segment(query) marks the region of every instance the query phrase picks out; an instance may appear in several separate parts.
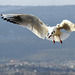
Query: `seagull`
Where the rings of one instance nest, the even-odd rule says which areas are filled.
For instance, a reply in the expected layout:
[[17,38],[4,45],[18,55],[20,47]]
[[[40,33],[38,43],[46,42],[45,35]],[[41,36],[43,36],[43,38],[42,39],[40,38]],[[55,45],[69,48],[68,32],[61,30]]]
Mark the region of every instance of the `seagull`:
[[[16,24],[20,26],[22,26],[30,30],[31,31],[40,38],[43,39],[45,39],[53,41],[54,45],[56,41],[57,42],[60,42],[62,45],[63,42],[62,41],[66,39],[70,36],[70,32],[71,32],[75,31],[75,24],[70,21],[65,19],[66,20],[64,20],[60,23],[55,26],[51,26],[53,27],[45,25],[40,19],[33,15],[23,14],[1,14],[1,18],[8,21],[9,22]],[[67,31],[68,32],[63,31],[63,29]]]

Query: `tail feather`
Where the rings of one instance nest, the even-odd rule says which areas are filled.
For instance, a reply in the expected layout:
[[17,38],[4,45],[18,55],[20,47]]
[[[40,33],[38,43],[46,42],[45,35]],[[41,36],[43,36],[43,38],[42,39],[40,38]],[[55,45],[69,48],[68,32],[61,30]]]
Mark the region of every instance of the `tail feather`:
[[[66,39],[71,35],[69,33],[61,32],[60,38],[58,37],[60,36],[54,36],[54,40],[58,42],[60,42],[60,39],[62,40],[62,41]],[[53,41],[53,36],[49,37],[51,38],[46,38],[49,40]]]
[[62,32],[60,36],[61,40],[63,40],[67,39],[70,35],[69,33]]

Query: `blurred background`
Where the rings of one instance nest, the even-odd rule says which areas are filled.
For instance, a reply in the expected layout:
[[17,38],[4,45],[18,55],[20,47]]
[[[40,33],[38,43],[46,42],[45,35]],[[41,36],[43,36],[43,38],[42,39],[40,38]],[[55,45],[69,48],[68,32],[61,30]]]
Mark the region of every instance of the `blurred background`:
[[[74,41],[75,33],[73,32],[69,38],[64,41],[63,40],[63,44],[61,44],[57,42],[56,42],[55,46],[52,41],[47,40],[43,40],[39,38],[31,32],[25,28],[18,26],[15,24],[9,23],[5,21],[3,21],[0,17],[0,57],[1,59],[4,58],[6,59],[7,58],[22,59],[23,57],[23,60],[34,61],[32,60],[37,61],[55,61],[56,59],[56,62],[58,57],[58,63],[61,59],[61,61],[65,60],[65,61],[74,59],[75,58],[74,51],[75,53],[74,48],[75,50]],[[23,0],[15,1],[17,0],[13,1],[7,0],[6,2],[3,0],[0,3],[0,14],[30,14],[34,15],[41,19],[46,25],[51,26],[55,26],[56,24],[61,23],[62,20],[67,19],[73,22],[74,24],[75,22],[75,5],[73,5],[75,2],[71,0],[66,0],[66,3],[65,0],[62,1],[58,0],[55,1],[51,0],[40,0],[42,1],[36,0],[37,1],[33,0],[29,1],[30,0]],[[62,54],[65,53],[64,55]]]
[[[74,64],[73,62],[75,61],[75,32],[72,32],[70,37],[64,41],[63,40],[63,44],[61,44],[57,42],[54,45],[53,42],[45,39],[45,40],[39,38],[31,32],[25,28],[19,26],[15,24],[10,23],[5,21],[0,18],[0,63],[7,63],[12,61],[10,60],[15,60],[31,62],[41,63],[42,62],[51,65],[56,65],[60,64],[64,65],[65,62],[66,66],[70,62]],[[50,26],[54,26],[59,23],[61,23],[62,20],[67,19],[75,23],[75,1],[73,0],[55,0],[17,0],[1,0],[0,3],[0,14],[31,14],[36,16],[42,20],[46,25]]]

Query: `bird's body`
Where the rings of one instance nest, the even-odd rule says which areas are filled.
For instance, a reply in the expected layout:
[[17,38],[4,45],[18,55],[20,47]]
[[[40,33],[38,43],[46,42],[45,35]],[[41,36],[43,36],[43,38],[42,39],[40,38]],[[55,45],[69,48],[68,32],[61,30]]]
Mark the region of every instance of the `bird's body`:
[[55,26],[49,27],[51,26],[46,26],[40,19],[35,16],[31,15],[17,14],[1,14],[2,18],[3,19],[8,21],[9,22],[20,25],[21,26],[25,27],[31,31],[40,38],[44,39],[45,38],[49,40],[50,40],[54,41],[52,42],[55,43],[55,41],[62,43],[62,41],[69,37],[70,34],[68,33],[63,32],[60,30],[64,29],[68,32],[70,32],[75,31],[75,24],[71,22],[68,20],[64,20],[59,24],[58,24]]

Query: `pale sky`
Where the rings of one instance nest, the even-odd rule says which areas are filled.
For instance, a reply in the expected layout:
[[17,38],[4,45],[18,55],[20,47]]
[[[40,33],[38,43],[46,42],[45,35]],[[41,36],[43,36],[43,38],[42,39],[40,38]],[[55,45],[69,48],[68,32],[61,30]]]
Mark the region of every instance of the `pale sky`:
[[48,6],[53,5],[75,5],[75,0],[0,0],[0,5],[15,5],[28,6],[40,6],[38,5],[42,6],[46,5],[46,6],[50,5]]

